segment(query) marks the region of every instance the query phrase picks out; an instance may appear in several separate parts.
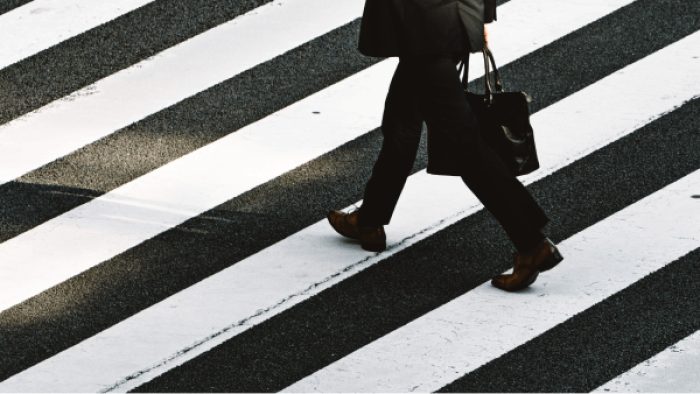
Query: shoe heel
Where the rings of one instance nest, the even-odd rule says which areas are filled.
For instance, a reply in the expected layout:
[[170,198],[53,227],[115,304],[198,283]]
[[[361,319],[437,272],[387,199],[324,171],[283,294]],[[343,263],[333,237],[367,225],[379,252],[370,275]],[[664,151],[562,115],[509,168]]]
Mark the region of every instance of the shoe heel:
[[511,291],[518,291],[524,289],[528,287],[533,283],[534,283],[538,276],[540,271],[536,270],[533,273],[525,279],[521,284]]
[[373,243],[361,242],[361,245],[362,249],[369,251],[376,252],[382,252],[386,250],[386,242],[382,243]]
[[538,266],[538,270],[541,272],[549,270],[553,268],[557,265],[563,260],[563,256],[560,253],[558,249],[555,249],[553,254]]

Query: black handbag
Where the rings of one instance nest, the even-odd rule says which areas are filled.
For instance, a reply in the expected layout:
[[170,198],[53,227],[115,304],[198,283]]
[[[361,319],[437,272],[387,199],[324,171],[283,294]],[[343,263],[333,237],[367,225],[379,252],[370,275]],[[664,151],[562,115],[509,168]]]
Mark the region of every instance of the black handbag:
[[[525,92],[505,92],[492,54],[488,46],[484,45],[483,51],[485,70],[485,94],[469,93],[468,84],[469,53],[463,57],[459,68],[459,72],[464,68],[462,83],[468,103],[475,114],[479,125],[482,138],[486,143],[500,158],[505,164],[513,175],[518,176],[528,174],[540,168],[535,146],[533,130],[529,120],[529,111],[528,104],[533,99]],[[493,67],[496,91],[492,90],[489,66],[489,62]]]

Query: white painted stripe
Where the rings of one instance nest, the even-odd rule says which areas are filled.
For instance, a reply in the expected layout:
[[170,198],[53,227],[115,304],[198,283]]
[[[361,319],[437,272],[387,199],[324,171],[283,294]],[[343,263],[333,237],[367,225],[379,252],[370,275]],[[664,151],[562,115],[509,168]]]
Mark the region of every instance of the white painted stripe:
[[700,368],[700,330],[673,345],[593,391],[598,393],[615,392],[635,393],[642,392],[677,392],[700,393],[700,376],[698,372]]
[[154,0],[114,0],[106,1],[84,0],[36,0],[14,9],[0,16],[0,69],[4,68],[19,61],[105,23],[149,3]]
[[700,212],[700,202],[690,197],[700,188],[700,169],[562,242],[558,246],[565,260],[553,270],[539,276],[537,282],[525,291],[510,293],[495,288],[488,282],[400,328],[283,390],[289,392],[433,392],[532,339],[688,253],[700,247],[700,221],[688,212]]
[[[483,207],[458,178],[430,176],[423,171],[409,178],[391,225],[387,227],[389,251],[378,254],[362,251],[356,244],[336,235],[323,220],[270,247],[43,362],[1,383],[0,391],[41,391],[47,386],[56,391],[97,391],[115,388],[119,391],[127,391],[204,352],[257,324],[465,217]],[[700,78],[688,62],[700,47],[700,32],[618,72],[532,116],[544,169],[526,178],[526,184],[541,178],[648,123],[700,93]],[[661,64],[668,65],[677,77],[674,81],[655,82],[654,77]],[[561,132],[559,117],[564,113],[569,115],[566,131],[572,138],[556,138]],[[429,204],[434,195],[441,195],[441,204]],[[607,96],[607,101],[596,100],[602,95]],[[645,79],[645,84],[635,83]]]
[[363,0],[336,1],[330,8],[327,0],[276,0],[220,25],[139,63],[103,79],[81,90],[10,122],[0,127],[0,183],[5,183],[161,110],[318,37],[361,16]]
[[[348,0],[334,3],[330,8],[325,0],[277,0],[206,32],[138,64],[99,81],[92,85],[0,127],[0,183],[5,183],[178,102],[285,52],[361,16],[363,0]],[[517,0],[499,7],[499,15],[509,19],[507,24],[494,23],[491,28],[492,46],[500,66],[504,65],[628,4],[634,0],[607,0],[603,2],[581,1],[563,2],[555,0]],[[377,86],[369,86],[364,97],[385,96],[390,81],[389,77]],[[479,62],[472,62],[470,75],[473,79],[483,75]],[[379,127],[383,102],[368,113],[378,118],[372,128]],[[305,139],[312,140],[325,131],[316,130]],[[383,73],[388,63],[369,71]],[[357,103],[344,104],[352,110]],[[281,29],[269,29],[272,24]]]
[[[398,60],[394,58],[382,62],[213,143],[166,165],[103,196],[47,222],[0,245],[0,255],[4,256],[0,268],[0,284],[8,283],[7,291],[0,294],[0,310],[4,310],[191,218],[317,157],[379,126],[387,89]],[[18,161],[17,152],[30,156],[43,136],[27,130],[34,144],[7,149]],[[510,40],[513,49],[529,45],[531,37],[521,34]],[[255,171],[231,173],[229,168],[254,168]],[[511,61],[506,55],[514,50],[503,51],[504,63]],[[528,0],[530,5],[549,0]],[[507,10],[524,12],[528,9],[508,8]],[[505,5],[527,3],[519,0]],[[82,248],[69,248],[78,243]],[[85,116],[98,116],[93,112]]]

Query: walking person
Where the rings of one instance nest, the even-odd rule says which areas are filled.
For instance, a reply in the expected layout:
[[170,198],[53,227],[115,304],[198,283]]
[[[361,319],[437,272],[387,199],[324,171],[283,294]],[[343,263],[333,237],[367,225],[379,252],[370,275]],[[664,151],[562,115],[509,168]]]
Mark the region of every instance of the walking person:
[[517,250],[512,274],[499,275],[493,278],[492,285],[511,292],[524,289],[534,282],[540,272],[553,268],[563,259],[556,246],[540,232],[549,219],[523,185],[481,138],[477,121],[466,99],[456,67],[461,56],[481,51],[488,37],[486,24],[496,20],[496,0],[366,0],[359,38],[359,51],[364,55],[374,57],[399,57],[399,63],[392,79],[386,100],[381,127],[383,138],[382,148],[366,187],[362,207],[350,213],[331,210],[327,216],[331,225],[340,235],[359,240],[363,250],[382,251],[386,249],[386,236],[383,225],[388,224],[416,157],[424,121],[429,129],[428,161],[427,174],[460,176],[467,186],[502,226]]

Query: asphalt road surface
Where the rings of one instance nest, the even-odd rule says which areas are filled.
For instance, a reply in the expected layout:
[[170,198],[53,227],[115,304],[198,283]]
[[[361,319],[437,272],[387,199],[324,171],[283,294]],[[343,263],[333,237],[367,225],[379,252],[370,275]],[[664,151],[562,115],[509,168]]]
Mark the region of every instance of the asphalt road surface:
[[[33,0],[16,0],[0,6],[0,392],[637,392],[700,391],[700,194],[700,9],[696,0],[499,0],[498,20],[491,25],[490,41],[506,90],[528,92],[534,99],[529,108],[542,168],[520,178],[551,219],[543,231],[560,249],[566,260],[521,292],[507,293],[490,286],[490,278],[512,268],[514,250],[504,231],[458,178],[427,175],[426,134],[387,233],[389,249],[380,253],[364,252],[357,242],[337,236],[325,219],[328,210],[358,207],[380,148],[382,107],[398,58],[368,58],[356,51],[363,0]],[[470,89],[481,91],[484,81],[480,62],[472,61]]]

